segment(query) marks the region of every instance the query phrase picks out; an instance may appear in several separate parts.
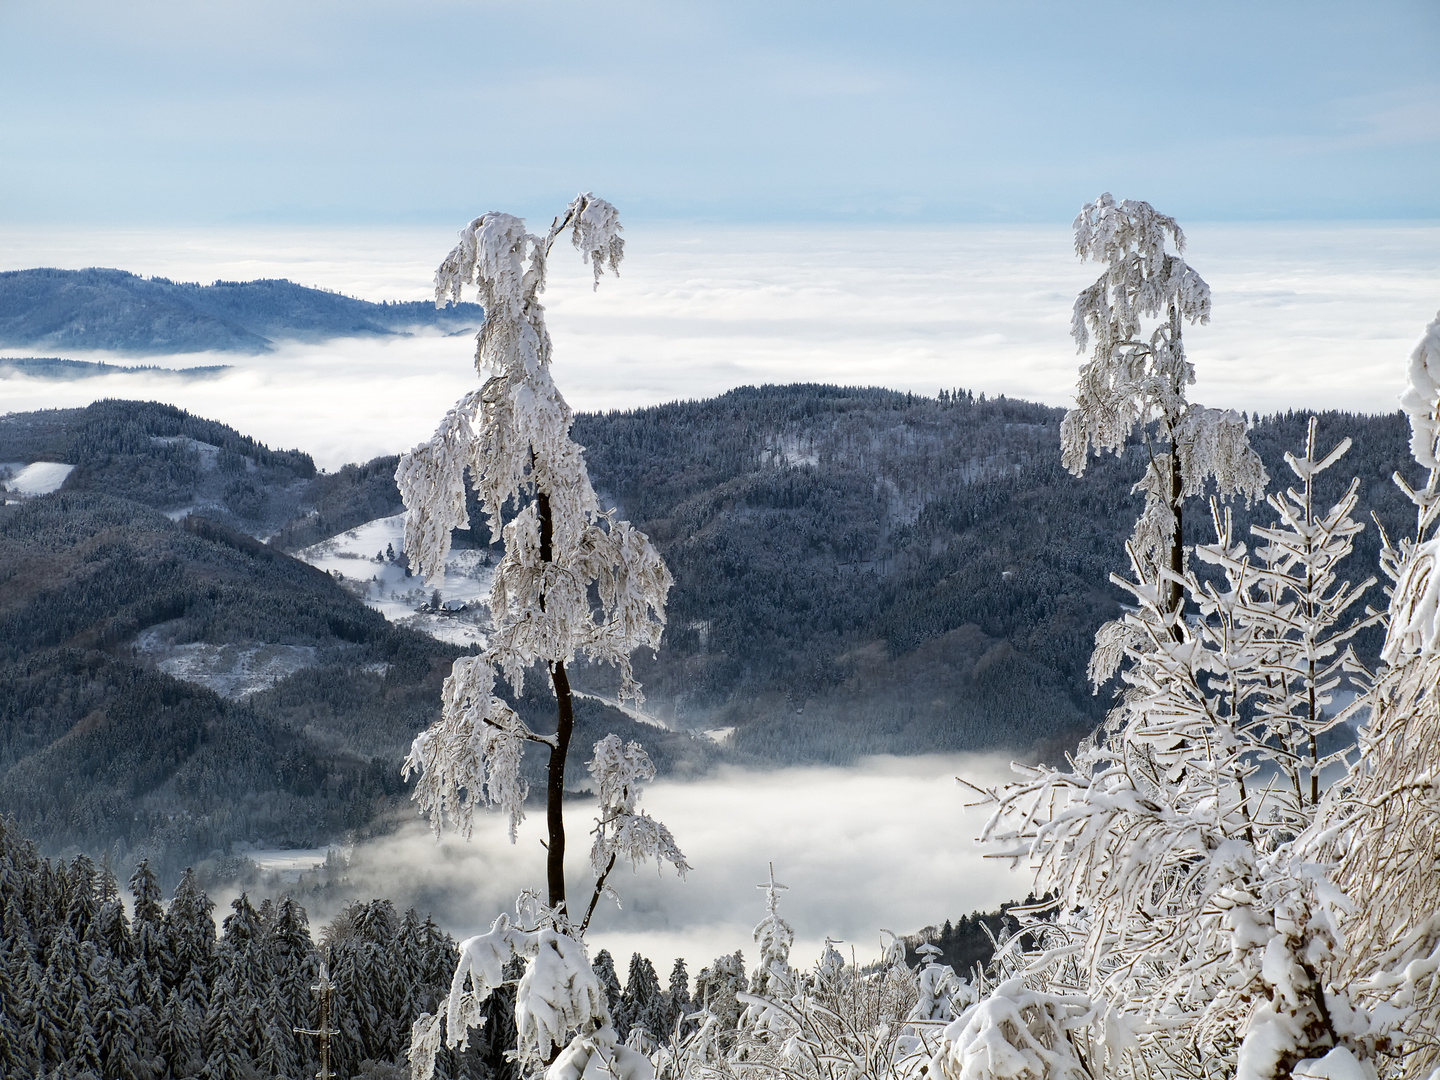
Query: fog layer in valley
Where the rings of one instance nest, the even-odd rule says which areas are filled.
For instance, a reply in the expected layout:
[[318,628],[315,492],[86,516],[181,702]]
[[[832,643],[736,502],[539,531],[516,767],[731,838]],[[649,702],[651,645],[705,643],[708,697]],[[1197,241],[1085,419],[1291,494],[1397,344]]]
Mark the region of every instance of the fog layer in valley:
[[[693,868],[685,881],[647,864],[634,873],[620,867],[610,876],[625,906],[602,900],[587,938],[624,961],[637,949],[666,971],[676,956],[685,956],[692,975],[718,955],[743,948],[749,963],[755,959],[751,929],[763,916],[763,894],[757,890],[773,863],[777,880],[786,885],[781,911],[796,929],[796,962],[813,963],[826,935],[844,939],[862,961],[877,954],[881,928],[907,933],[1024,895],[1031,880],[1004,861],[986,858],[974,841],[985,821],[985,810],[965,807],[976,796],[955,777],[989,785],[1011,775],[1005,757],[949,755],[868,759],[855,768],[793,768],[761,773],[726,769],[698,782],[658,782],[647,788],[640,806],[670,826]],[[510,910],[521,888],[544,889],[543,808],[536,806],[511,846],[503,816],[479,815],[471,842],[448,832],[438,844],[419,819],[408,822],[395,835],[352,848],[345,896],[323,902],[313,895],[302,897],[316,926],[328,920],[345,900],[389,896],[401,910],[413,905],[461,937],[487,929],[497,912]],[[576,799],[566,803],[568,886],[575,906],[588,902],[591,884],[588,857],[594,802]],[[230,895],[217,895],[217,917],[227,913]]]
[[[1068,229],[969,226],[900,231],[645,227],[631,226],[621,275],[592,292],[587,269],[568,247],[556,248],[546,300],[556,348],[555,378],[577,409],[623,408],[720,393],[739,384],[804,381],[883,386],[926,393],[956,386],[1068,405],[1079,360],[1068,337],[1072,299],[1100,270],[1075,258]],[[1187,331],[1187,346],[1200,374],[1193,400],[1240,409],[1336,408],[1387,413],[1394,408],[1409,344],[1433,314],[1440,287],[1440,227],[1432,225],[1293,226],[1189,224],[1187,257],[1214,288],[1213,323]],[[268,355],[206,354],[157,358],[73,354],[69,357],[180,367],[227,362],[235,369],[216,379],[187,381],[161,375],[115,375],[69,382],[13,377],[0,382],[0,407],[8,411],[75,405],[108,396],[160,399],[227,423],[274,446],[306,448],[324,468],[406,448],[428,436],[447,407],[474,383],[468,338],[435,336],[284,345]],[[453,242],[453,229],[92,233],[10,230],[3,232],[3,267],[107,265],[180,280],[286,278],[374,300],[428,297],[434,268]],[[48,350],[8,348],[1,355],[43,355]]]

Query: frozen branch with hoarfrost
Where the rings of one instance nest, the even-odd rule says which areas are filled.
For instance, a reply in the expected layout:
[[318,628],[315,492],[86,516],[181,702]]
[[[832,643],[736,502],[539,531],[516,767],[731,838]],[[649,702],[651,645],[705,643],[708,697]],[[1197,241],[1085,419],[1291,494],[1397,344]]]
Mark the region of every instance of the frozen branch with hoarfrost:
[[[1278,522],[1253,529],[1254,550],[1233,536],[1230,514],[1211,499],[1215,542],[1195,548],[1198,560],[1222,571],[1222,582],[1158,568],[1131,549],[1131,577],[1111,576],[1133,596],[1134,609],[1100,635],[1094,665],[1112,669],[1122,656],[1124,690],[1102,729],[1080,746],[1065,768],[1023,767],[1020,781],[994,794],[995,810],[983,836],[1009,856],[1028,859],[1037,871],[1036,891],[1058,896],[1058,923],[1031,922],[1031,949],[1006,963],[1033,988],[1063,989],[1093,1008],[1084,1024],[1089,1068],[1101,1067],[1093,1055],[1127,1054],[1133,1067],[1183,1073],[1184,1042],[1222,1071],[1245,1066],[1248,1080],[1274,1080],[1320,1051],[1344,1044],[1364,1057],[1363,1021],[1315,972],[1339,942],[1337,892],[1310,868],[1295,839],[1317,821],[1324,789],[1322,774],[1344,773],[1344,750],[1321,755],[1320,738],[1353,714],[1333,705],[1338,690],[1367,690],[1369,678],[1348,645],[1379,613],[1356,608],[1374,578],[1354,586],[1338,574],[1363,526],[1354,519],[1357,483],[1327,510],[1315,502],[1314,479],[1344,456],[1348,440],[1323,454],[1313,420],[1302,452],[1286,457],[1298,485],[1268,500]],[[1165,583],[1177,585],[1196,618],[1180,619],[1166,601]]]

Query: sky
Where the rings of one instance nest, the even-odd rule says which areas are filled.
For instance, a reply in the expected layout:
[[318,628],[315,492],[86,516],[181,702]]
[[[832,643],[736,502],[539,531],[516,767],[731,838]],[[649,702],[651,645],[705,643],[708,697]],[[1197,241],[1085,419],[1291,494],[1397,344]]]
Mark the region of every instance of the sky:
[[455,223],[490,208],[546,217],[581,189],[605,195],[633,221],[897,223],[994,222],[1063,224],[1101,190],[1148,200],[1185,221],[1440,219],[1440,6],[1431,0],[1174,2],[1091,0],[787,3],[774,0],[405,2],[394,0],[134,0],[121,5],[101,0],[0,1],[0,222],[57,225],[378,224]]

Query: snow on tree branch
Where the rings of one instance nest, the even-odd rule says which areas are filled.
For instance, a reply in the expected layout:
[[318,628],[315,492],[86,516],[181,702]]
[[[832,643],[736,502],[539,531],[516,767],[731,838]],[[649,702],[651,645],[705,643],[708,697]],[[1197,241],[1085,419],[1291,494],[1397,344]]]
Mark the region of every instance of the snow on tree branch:
[[[1211,480],[1220,498],[1243,494],[1248,501],[1262,494],[1268,479],[1260,459],[1250,447],[1244,421],[1234,411],[1209,409],[1188,402],[1186,389],[1196,379],[1182,342],[1183,323],[1208,323],[1211,311],[1210,288],[1188,264],[1166,250],[1167,238],[1182,253],[1185,239],[1176,221],[1142,201],[1116,201],[1108,192],[1083,208],[1075,220],[1075,250],[1081,258],[1105,262],[1105,272],[1076,298],[1070,330],[1080,352],[1093,342],[1092,354],[1079,371],[1074,405],[1061,424],[1061,463],[1074,474],[1083,475],[1090,453],[1121,452],[1138,431],[1146,453],[1146,471],[1135,488],[1146,500],[1131,541],[1135,558],[1178,577],[1183,571],[1181,516],[1184,500],[1202,493]],[[1177,581],[1162,580],[1166,605],[1173,609],[1181,602]],[[1113,671],[1107,660],[1092,667],[1093,675]]]
[[617,859],[626,859],[634,865],[653,857],[657,863],[670,862],[682,878],[690,868],[667,826],[635,808],[644,784],[654,778],[655,770],[649,756],[637,742],[622,745],[618,736],[611,734],[595,744],[593,757],[587,764],[598,790],[599,807],[591,852],[591,866],[600,879]]
[[[1133,579],[1111,578],[1131,593],[1136,607],[1100,637],[1094,666],[1111,669],[1125,655],[1124,692],[1102,729],[1078,749],[1066,768],[1021,767],[1021,780],[994,795],[996,808],[982,838],[1037,867],[1036,890],[1059,898],[1060,922],[1026,925],[1042,948],[1012,962],[1031,987],[1066,987],[1095,1010],[1083,1024],[1095,1046],[1130,1045],[1127,1054],[1167,1073],[1173,1066],[1178,1031],[1209,1061],[1249,1070],[1248,1080],[1286,1076],[1298,1063],[1341,1043],[1363,1057],[1370,1051],[1348,999],[1334,996],[1316,970],[1338,950],[1341,898],[1295,846],[1321,813],[1324,770],[1344,770],[1344,750],[1322,755],[1319,739],[1354,713],[1334,706],[1336,692],[1368,685],[1348,642],[1380,616],[1355,609],[1373,578],[1355,587],[1337,574],[1362,527],[1354,518],[1357,482],[1328,510],[1315,503],[1314,479],[1343,456],[1347,441],[1322,454],[1313,421],[1303,451],[1287,458],[1298,485],[1269,499],[1277,524],[1254,528],[1255,550],[1233,538],[1230,514],[1211,499],[1216,542],[1195,548],[1199,560],[1223,571],[1221,583],[1156,566],[1132,552]],[[1166,584],[1178,585],[1197,617],[1180,619],[1165,598]]]
[[[575,722],[567,665],[578,656],[618,669],[620,698],[641,699],[630,660],[635,649],[660,645],[671,575],[648,537],[598,504],[580,447],[570,436],[573,414],[551,378],[551,343],[541,302],[553,242],[566,230],[598,283],[605,269],[617,273],[624,251],[618,214],[611,204],[584,192],[540,236],[511,214],[488,213],[470,222],[435,274],[436,305],[459,301],[473,285],[486,314],[477,338],[475,365],[482,384],[450,408],[432,438],[403,455],[395,476],[406,506],[405,552],[427,580],[443,572],[453,530],[467,525],[466,482],[475,491],[491,532],[504,543],[488,601],[494,628],[481,655],[458,658],[443,686],[441,719],[414,740],[404,774],[419,773],[413,796],[438,835],[448,818],[469,838],[476,805],[492,805],[507,813],[512,844],[529,794],[520,767],[527,744],[545,744],[549,754],[547,793],[547,906],[527,893],[516,912],[535,921],[525,930],[501,916],[489,932],[464,942],[444,1017],[421,1017],[411,1035],[415,1080],[429,1080],[443,1031],[450,1046],[462,1045],[509,959],[524,958],[527,967],[516,988],[517,1057],[531,1073],[549,1061],[552,1080],[599,1077],[651,1080],[646,1059],[616,1042],[598,980],[586,959],[582,936],[616,859],[668,861],[683,875],[689,867],[667,827],[635,808],[644,782],[654,778],[654,766],[640,745],[609,736],[597,743],[590,766],[602,802],[592,858],[597,879],[594,898],[577,931],[566,902],[564,806],[566,757]],[[556,698],[556,732],[539,735],[495,690],[501,675],[517,695],[535,664],[543,665]]]
[[1427,327],[1410,353],[1407,385],[1400,398],[1402,408],[1409,420],[1412,432],[1411,451],[1416,461],[1426,468],[1440,468],[1440,459],[1437,455],[1437,443],[1440,439],[1440,312]]
[[529,789],[519,772],[525,741],[554,742],[531,732],[509,706],[493,693],[494,669],[484,657],[460,657],[442,687],[442,719],[415,738],[401,775],[420,774],[412,797],[429,811],[432,826],[438,838],[444,817],[449,817],[468,840],[473,831],[473,806],[482,801],[506,811],[513,844]]

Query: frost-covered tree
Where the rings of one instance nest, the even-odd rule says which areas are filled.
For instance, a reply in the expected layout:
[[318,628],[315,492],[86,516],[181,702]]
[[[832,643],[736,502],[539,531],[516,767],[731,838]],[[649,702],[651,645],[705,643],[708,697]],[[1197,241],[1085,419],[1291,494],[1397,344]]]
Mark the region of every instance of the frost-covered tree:
[[[652,962],[636,951],[632,956],[622,1001],[622,1006],[629,1030],[640,1028],[654,1041],[663,1040],[667,1034],[667,1025],[665,997]],[[625,1031],[625,1035],[632,1043],[630,1037],[631,1031]]]
[[[476,805],[494,805],[509,815],[512,843],[529,794],[519,766],[527,747],[541,747],[548,758],[546,799],[547,857],[545,903],[531,893],[517,901],[515,922],[501,914],[488,932],[464,943],[444,1018],[426,1015],[414,1026],[411,1054],[418,1076],[429,1078],[443,1031],[449,1045],[463,1047],[491,992],[506,982],[505,967],[518,956],[527,966],[515,989],[520,1062],[529,1067],[548,1062],[557,1080],[601,1062],[622,1071],[639,1067],[632,1052],[618,1044],[607,1004],[580,941],[617,861],[668,861],[682,874],[689,868],[666,827],[635,808],[642,787],[655,773],[641,746],[610,736],[595,745],[589,769],[601,805],[590,856],[595,882],[585,914],[568,902],[565,874],[565,766],[575,723],[568,667],[579,657],[618,669],[620,698],[641,699],[629,658],[637,648],[659,646],[671,576],[648,538],[598,503],[581,451],[570,435],[572,413],[550,376],[551,342],[541,301],[552,244],[565,232],[593,269],[596,288],[605,268],[617,271],[623,252],[618,215],[612,205],[587,193],[577,197],[544,235],[531,234],[520,218],[493,212],[471,221],[436,273],[436,304],[460,300],[464,287],[475,284],[485,313],[474,361],[482,383],[450,409],[432,438],[403,456],[395,476],[407,509],[403,556],[428,580],[442,573],[453,529],[467,527],[466,476],[504,552],[496,567],[489,601],[493,628],[482,654],[457,660],[443,688],[441,719],[415,740],[404,769],[420,773],[414,795],[438,833],[448,817],[468,836]],[[540,665],[557,702],[554,732],[533,731],[496,690],[502,677],[517,695],[533,667]]]
[[1440,846],[1440,584],[1436,570],[1440,544],[1434,524],[1440,515],[1440,317],[1437,313],[1410,354],[1407,387],[1400,401],[1411,422],[1411,453],[1428,474],[1425,485],[1415,490],[1394,476],[1418,508],[1415,535],[1385,540],[1381,565],[1392,582],[1388,632],[1382,655],[1385,665],[1369,698],[1370,717],[1361,730],[1359,763],[1324,803],[1321,815],[1305,839],[1307,857],[1331,868],[1331,878],[1345,898],[1336,917],[1340,931],[1320,973],[1327,986],[1343,988],[1356,1021],[1344,1048],[1372,1069],[1406,1079],[1429,1076],[1440,1064],[1440,874],[1435,855]]
[[[1347,642],[1377,615],[1353,610],[1365,588],[1337,578],[1361,526],[1354,519],[1356,484],[1323,513],[1314,503],[1314,478],[1344,455],[1348,442],[1321,456],[1313,422],[1304,453],[1286,456],[1299,485],[1269,500],[1281,520],[1269,528],[1254,528],[1255,551],[1232,537],[1229,518],[1212,502],[1217,541],[1197,548],[1198,559],[1221,570],[1222,582],[1153,567],[1132,553],[1133,579],[1112,579],[1130,591],[1136,607],[1121,620],[1126,690],[1101,731],[1081,745],[1067,769],[1036,768],[1000,794],[985,836],[1036,861],[1040,886],[1059,895],[1065,914],[1055,923],[1034,920],[1023,932],[1032,950],[1012,970],[1033,973],[1038,955],[1063,957],[1033,989],[1067,987],[1074,1001],[1088,1001],[1083,1023],[1070,1025],[1082,1061],[1133,1051],[1148,1068],[1204,1074],[1240,1067],[1252,1080],[1277,1075],[1343,1039],[1343,1006],[1329,1007],[1311,963],[1335,945],[1335,922],[1324,891],[1292,844],[1318,814],[1321,771],[1344,760],[1318,756],[1318,739],[1350,714],[1331,707],[1336,690],[1365,687],[1365,676]],[[1272,1018],[1302,1033],[1265,1062],[1244,1055],[1247,1035],[1267,1023],[1260,999],[1274,1003]],[[1195,620],[1170,620],[1161,581],[1174,579],[1199,615]]]
[[689,977],[684,957],[677,957],[668,980],[666,1034],[671,1035],[678,1034],[683,1037],[687,1030],[686,1019],[691,1010],[692,1005],[689,987]]
[[[1070,330],[1080,352],[1093,341],[1092,357],[1080,368],[1075,405],[1064,417],[1061,430],[1063,465],[1078,476],[1084,472],[1090,452],[1120,452],[1138,431],[1147,455],[1146,472],[1135,488],[1145,494],[1145,506],[1130,543],[1135,557],[1151,567],[1168,569],[1174,577],[1162,580],[1162,611],[1176,612],[1182,599],[1178,578],[1184,571],[1182,520],[1184,499],[1201,493],[1212,479],[1219,495],[1259,496],[1267,482],[1262,463],[1250,447],[1242,418],[1232,411],[1208,409],[1188,401],[1187,388],[1196,378],[1183,346],[1183,324],[1210,321],[1210,286],[1180,257],[1186,242],[1178,223],[1141,200],[1117,201],[1107,192],[1083,208],[1074,222],[1076,254],[1105,264],[1105,272],[1076,298]],[[1177,254],[1166,251],[1167,236]]]
[[[1440,874],[1433,853],[1440,848],[1440,614],[1440,536],[1440,320],[1438,316],[1414,348],[1404,406],[1411,419],[1413,456],[1431,473],[1420,489],[1405,488],[1418,508],[1414,536],[1383,539],[1382,567],[1393,584],[1388,614],[1357,608],[1364,588],[1340,580],[1338,572],[1357,533],[1354,484],[1327,510],[1314,502],[1314,478],[1344,455],[1346,444],[1321,454],[1312,422],[1304,453],[1287,456],[1296,484],[1269,499],[1278,523],[1253,530],[1254,550],[1232,537],[1228,518],[1212,505],[1217,541],[1196,551],[1224,580],[1174,574],[1197,614],[1195,620],[1162,621],[1164,569],[1133,560],[1135,610],[1117,638],[1130,661],[1126,692],[1104,729],[1080,748],[1067,769],[1025,769],[1025,779],[1002,792],[986,835],[1037,861],[1043,883],[1060,891],[1062,915],[1047,927],[1031,922],[1029,952],[1009,952],[1011,978],[951,1024],[935,1069],[952,1076],[1056,1077],[1140,1072],[1247,1080],[1382,1080],[1431,1076],[1440,1059]],[[1347,644],[1358,629],[1383,617],[1388,623],[1381,669],[1372,681]],[[1358,753],[1321,754],[1321,736],[1350,717],[1362,717]],[[987,1030],[982,1059],[968,1060],[964,1032],[997,1007],[1012,1019]],[[1017,996],[1050,995],[1050,1034],[1039,1038],[1040,999],[1015,1016]],[[1338,707],[1347,688],[1361,691],[1353,706]]]

